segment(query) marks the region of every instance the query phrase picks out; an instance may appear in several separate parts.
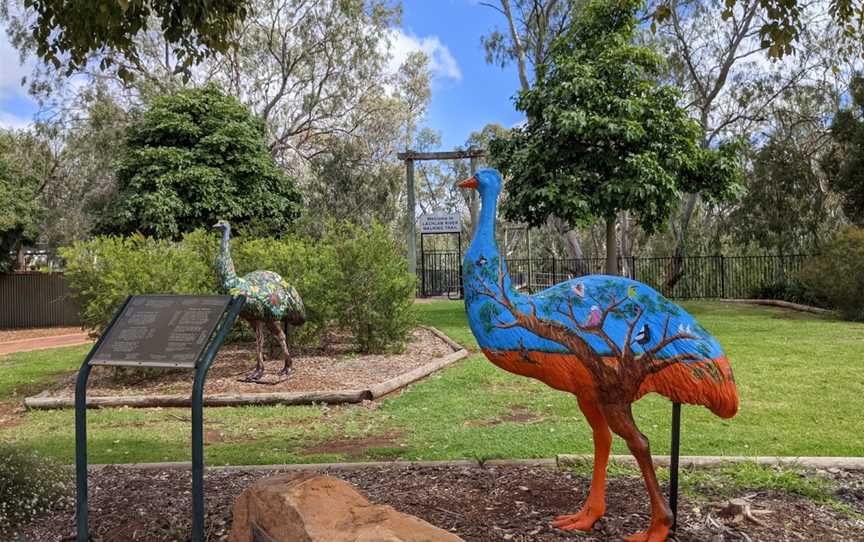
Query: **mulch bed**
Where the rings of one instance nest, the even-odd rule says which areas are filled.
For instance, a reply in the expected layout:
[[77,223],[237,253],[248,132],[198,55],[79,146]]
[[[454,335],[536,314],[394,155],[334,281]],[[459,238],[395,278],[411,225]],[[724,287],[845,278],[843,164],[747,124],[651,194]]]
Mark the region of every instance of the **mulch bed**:
[[[240,393],[246,394],[263,393],[348,390],[364,389],[424,365],[436,358],[452,353],[454,349],[428,329],[418,328],[412,332],[412,337],[404,352],[398,354],[372,355],[357,354],[348,334],[330,334],[322,347],[292,350],[295,372],[290,378],[272,385],[250,383],[238,381],[254,369],[255,350],[254,343],[227,344],[220,351],[209,372],[205,385],[205,394]],[[193,380],[188,371],[159,371],[146,378],[117,380],[112,367],[94,367],[88,382],[88,397],[177,394],[190,394]],[[41,393],[39,397],[54,397],[71,396],[74,392],[76,373],[62,375],[55,385]],[[265,378],[261,381],[269,383],[275,382],[283,364],[282,359],[265,360]],[[265,358],[269,349],[265,348]]]
[[[566,533],[551,528],[549,522],[558,514],[574,512],[587,494],[589,480],[565,471],[536,467],[423,467],[394,464],[386,467],[364,467],[357,470],[323,471],[358,486],[374,502],[385,503],[455,533],[470,542],[515,541],[549,542],[571,540],[594,541],[621,540],[622,536],[644,529],[648,523],[648,500],[640,478],[614,477],[608,482],[608,511],[589,534]],[[107,467],[91,474],[91,531],[94,541],[142,541],[155,542],[188,540],[190,525],[190,473],[185,470],[144,470]],[[780,492],[758,492],[741,489],[737,497],[750,501],[754,510],[771,510],[758,516],[761,525],[724,518],[717,505],[682,497],[678,533],[672,540],[683,542],[728,541],[864,541],[864,521],[846,518],[803,497]],[[209,470],[205,481],[207,505],[207,541],[227,541],[233,501],[240,492],[258,479],[274,472],[227,470]],[[24,540],[53,541],[74,540],[74,519],[71,507],[40,519],[23,529]],[[861,473],[844,472],[836,477],[842,492],[855,495],[843,500],[863,514]]]

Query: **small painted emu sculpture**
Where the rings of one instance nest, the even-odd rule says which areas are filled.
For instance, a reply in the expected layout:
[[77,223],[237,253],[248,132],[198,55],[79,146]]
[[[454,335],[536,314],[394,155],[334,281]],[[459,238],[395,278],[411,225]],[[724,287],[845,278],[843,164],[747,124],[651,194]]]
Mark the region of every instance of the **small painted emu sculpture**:
[[286,377],[293,373],[293,362],[287,345],[285,333],[280,325],[282,321],[299,326],[305,322],[305,308],[302,300],[297,291],[278,274],[270,271],[254,271],[241,277],[237,276],[230,251],[231,227],[226,221],[220,221],[212,227],[223,231],[220,250],[215,266],[221,292],[230,295],[240,295],[246,298],[240,314],[251,326],[256,336],[256,369],[246,377],[245,381],[258,382],[264,374],[263,353],[264,339],[262,326],[266,325],[279,342],[284,359],[284,366],[278,375]]
[[552,525],[564,530],[590,531],[595,523],[605,512],[605,483],[612,431],[622,438],[639,464],[650,499],[651,521],[647,531],[627,537],[627,541],[665,542],[674,518],[657,482],[648,441],[635,424],[630,405],[648,392],[657,392],[676,402],[703,405],[722,418],[734,417],[738,408],[737,390],[729,363],[716,340],[685,311],[642,283],[620,277],[596,275],[572,279],[530,296],[514,291],[495,239],[496,205],[503,184],[497,171],[486,168],[457,186],[479,190],[482,205],[478,226],[463,263],[465,306],[472,331],[487,358],[503,370],[540,380],[553,388],[573,393],[593,432],[595,462],[591,487],[586,501],[578,513],[556,517]]

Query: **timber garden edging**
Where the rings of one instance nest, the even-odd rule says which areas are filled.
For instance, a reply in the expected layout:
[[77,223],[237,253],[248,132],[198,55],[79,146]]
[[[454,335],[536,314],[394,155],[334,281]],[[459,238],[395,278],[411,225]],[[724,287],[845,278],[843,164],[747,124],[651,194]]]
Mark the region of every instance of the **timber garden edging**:
[[[420,326],[429,330],[452,348],[454,352],[437,358],[417,368],[362,390],[352,390],[227,394],[212,394],[204,396],[204,406],[286,405],[323,404],[342,404],[359,403],[365,400],[373,400],[394,392],[416,381],[426,377],[470,355],[469,351],[436,328],[429,326]],[[191,405],[191,397],[187,395],[165,395],[96,396],[87,397],[87,408],[116,407],[150,408],[155,407],[187,407]],[[52,397],[32,396],[24,399],[23,404],[27,409],[40,410],[62,409],[75,407],[75,396]]]

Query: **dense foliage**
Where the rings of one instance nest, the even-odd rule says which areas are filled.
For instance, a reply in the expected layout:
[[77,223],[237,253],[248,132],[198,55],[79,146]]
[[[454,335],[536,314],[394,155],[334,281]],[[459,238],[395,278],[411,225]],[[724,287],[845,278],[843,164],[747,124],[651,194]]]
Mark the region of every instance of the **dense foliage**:
[[352,332],[362,352],[378,352],[390,350],[401,350],[409,333],[416,323],[413,306],[413,299],[416,286],[416,277],[407,272],[407,261],[401,256],[403,252],[384,226],[376,223],[366,228],[346,223],[332,227],[324,243],[332,246],[336,254],[338,285],[334,292],[333,306],[338,308],[335,315],[338,323]]
[[34,242],[38,238],[40,221],[46,212],[38,195],[42,188],[39,178],[33,174],[33,168],[23,163],[21,154],[17,152],[20,138],[18,134],[2,131],[0,135],[0,272],[7,272],[15,268],[14,255],[9,254],[16,252],[25,244]]
[[736,240],[745,246],[750,243],[768,252],[776,254],[800,254],[817,252],[826,229],[834,225],[830,207],[830,195],[823,189],[822,180],[814,167],[814,159],[801,147],[809,143],[803,137],[778,131],[759,149],[754,152],[751,174],[747,183],[747,192],[731,215],[732,232]]
[[119,63],[122,77],[129,79],[132,73],[126,68],[140,63],[140,46],[135,40],[139,33],[155,30],[156,22],[170,49],[171,54],[180,60],[179,71],[187,72],[195,62],[215,52],[226,52],[231,44],[231,34],[235,27],[246,15],[248,2],[234,0],[178,1],[166,0],[123,0],[119,1],[67,0],[24,0],[25,13],[11,17],[13,25],[21,27],[35,44],[36,53],[43,62],[65,69],[67,75],[87,65],[95,54],[104,54],[99,63],[102,70]]
[[16,527],[26,524],[36,517],[51,510],[72,505],[72,486],[73,474],[69,468],[35,454],[32,450],[5,443],[0,443],[0,538],[7,540],[16,540],[14,534]]
[[136,293],[201,294],[215,292],[211,269],[188,244],[133,235],[128,237],[110,236],[95,238],[61,250],[61,255],[67,261],[66,272],[74,296],[82,307],[80,315],[84,325],[94,330],[103,329],[127,296]]
[[864,226],[864,75],[854,79],[850,89],[852,100],[850,107],[838,111],[834,117],[831,127],[831,135],[836,145],[824,160],[823,164],[828,173],[832,188],[841,195],[843,210],[850,222],[858,226]]
[[[331,224],[323,239],[295,237],[269,238],[237,238],[232,240],[232,256],[239,275],[256,270],[271,270],[281,275],[299,291],[307,310],[307,322],[289,337],[296,343],[318,344],[327,328],[341,327],[351,331],[360,350],[376,352],[401,349],[413,325],[413,300],[415,280],[409,273],[400,249],[384,226],[373,222],[368,231],[346,224]],[[98,237],[62,250],[73,295],[83,308],[82,316],[85,326],[98,331],[104,327],[127,295],[151,293],[217,293],[217,284],[212,264],[215,260],[219,244],[217,237],[205,231],[196,231],[185,235],[180,241],[159,240],[138,235],[127,237],[110,236]]]
[[809,295],[821,303],[838,310],[844,318],[857,321],[864,321],[864,230],[849,226],[837,233],[835,237],[824,246],[820,255],[815,257],[804,266],[800,273],[800,280]]
[[279,235],[285,233],[300,211],[300,195],[294,184],[276,164],[270,154],[265,141],[263,124],[233,97],[226,96],[215,86],[210,85],[155,98],[139,120],[129,127],[125,155],[120,160],[117,172],[119,194],[100,228],[104,233],[127,234],[138,232],[160,238],[176,238],[197,228],[210,226],[220,219],[229,220],[240,229],[250,229],[260,234]]
[[649,48],[632,44],[641,3],[595,0],[582,11],[569,32],[560,38],[553,47],[546,75],[518,99],[516,107],[527,115],[526,126],[513,130],[511,138],[492,142],[493,161],[507,177],[505,217],[538,226],[554,215],[573,225],[586,226],[600,219],[613,224],[619,211],[629,211],[643,230],[650,234],[660,229],[672,211],[681,190],[704,191],[719,197],[727,195],[740,179],[733,146],[716,151],[701,147],[701,129],[677,103],[680,95],[674,86],[658,83],[662,66],[660,57]]

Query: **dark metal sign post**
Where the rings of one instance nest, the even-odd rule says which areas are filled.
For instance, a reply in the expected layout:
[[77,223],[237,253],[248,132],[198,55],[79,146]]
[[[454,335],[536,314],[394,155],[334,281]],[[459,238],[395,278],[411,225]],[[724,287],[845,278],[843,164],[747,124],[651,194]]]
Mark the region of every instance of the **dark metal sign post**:
[[192,417],[192,498],[193,502],[192,541],[204,542],[203,445],[203,388],[207,373],[221,345],[234,323],[244,302],[244,297],[216,296],[140,295],[127,298],[86,358],[78,374],[75,398],[76,447],[76,506],[77,540],[83,542],[89,541],[88,510],[88,488],[86,422],[86,385],[93,365],[174,368],[195,368],[195,375],[191,399]]
[[669,502],[673,517],[672,532],[676,532],[678,515],[677,511],[678,507],[678,497],[680,438],[681,403],[673,402],[672,429],[670,457],[670,477]]

